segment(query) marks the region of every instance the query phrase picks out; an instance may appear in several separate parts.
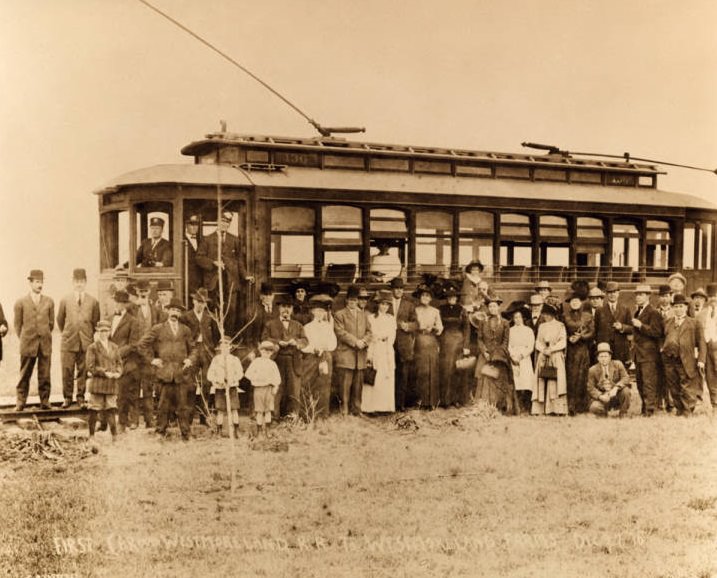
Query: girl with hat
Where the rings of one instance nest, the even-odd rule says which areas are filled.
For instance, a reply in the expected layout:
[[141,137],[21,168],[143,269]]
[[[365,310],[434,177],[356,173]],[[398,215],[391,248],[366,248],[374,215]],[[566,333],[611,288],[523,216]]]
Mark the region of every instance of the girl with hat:
[[368,321],[371,333],[371,337],[368,348],[367,361],[376,371],[375,380],[373,386],[364,386],[362,390],[362,411],[366,413],[377,412],[395,412],[395,360],[394,343],[396,338],[397,326],[395,317],[389,313],[392,300],[392,292],[387,290],[381,290],[376,294],[377,307],[376,312],[368,315]]
[[533,367],[533,355],[535,348],[535,335],[532,328],[525,323],[530,317],[530,311],[524,301],[512,302],[504,316],[512,322],[509,332],[508,345],[508,351],[510,356],[511,368],[518,406],[520,413],[530,413],[532,392],[535,379],[535,375]]
[[503,301],[497,294],[491,293],[487,296],[488,318],[479,322],[477,330],[477,347],[479,354],[475,372],[475,376],[477,380],[476,397],[496,406],[503,413],[514,413],[513,388],[508,375],[509,355],[508,351],[509,323],[500,315],[500,307]]
[[535,366],[536,377],[532,395],[531,415],[566,415],[568,411],[568,404],[565,359],[565,352],[567,345],[567,336],[564,324],[558,320],[558,309],[550,304],[544,304],[541,314],[543,319],[538,328],[535,346],[538,354]]
[[417,329],[414,352],[415,380],[418,397],[418,406],[433,409],[438,406],[440,398],[439,389],[439,374],[438,357],[439,351],[438,336],[444,331],[439,310],[431,305],[432,292],[429,286],[423,284],[418,286],[413,295],[418,301],[416,307]]
[[459,293],[458,287],[453,284],[448,284],[444,291],[446,303],[439,306],[440,315],[444,330],[440,337],[439,370],[441,388],[440,399],[442,405],[447,407],[451,405],[460,406],[467,402],[467,379],[466,372],[456,371],[456,363],[464,354],[468,355],[471,351],[468,347],[470,339],[470,326],[465,309],[458,303]]
[[327,295],[320,295],[310,299],[309,304],[312,320],[304,326],[304,332],[308,342],[307,346],[301,350],[304,354],[302,377],[302,390],[316,401],[316,414],[320,416],[328,416],[330,403],[331,385],[333,370],[333,358],[332,353],[337,349],[337,341],[332,322],[329,318],[329,310],[332,299]]
[[564,318],[565,329],[567,334],[566,375],[568,390],[568,407],[570,415],[586,412],[588,408],[587,381],[590,365],[590,348],[595,335],[595,329],[594,320],[591,314],[583,309],[583,305],[587,296],[583,290],[578,288],[568,293],[565,301],[570,306]]

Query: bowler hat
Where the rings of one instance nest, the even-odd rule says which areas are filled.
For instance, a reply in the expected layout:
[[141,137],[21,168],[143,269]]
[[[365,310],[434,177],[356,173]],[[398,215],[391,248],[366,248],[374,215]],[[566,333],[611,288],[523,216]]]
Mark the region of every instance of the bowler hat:
[[262,281],[264,282],[261,282],[259,291],[261,295],[270,295],[274,293],[274,288],[271,282],[267,281]]
[[197,289],[194,293],[191,294],[191,298],[200,302],[208,303],[212,300],[209,297],[208,292],[206,288],[201,287]]
[[602,352],[607,352],[611,354],[612,354],[611,345],[607,342],[602,342],[597,344],[597,349],[596,351],[598,354]]
[[167,307],[167,309],[177,309],[181,311],[185,311],[186,310],[181,300],[177,298],[172,298],[169,303]]
[[680,293],[674,295],[672,305],[688,305],[688,300],[686,296]]
[[701,297],[705,299],[705,300],[708,299],[708,295],[703,288],[699,288],[694,291],[690,294],[691,299],[695,299],[695,297]]
[[668,285],[660,285],[658,289],[658,294],[659,296],[668,295],[672,293],[672,288]]
[[163,227],[165,223],[163,219],[159,217],[152,217],[150,220],[150,226],[158,226]]
[[402,288],[406,287],[405,286],[404,281],[401,277],[395,277],[390,281],[390,285],[391,289]]
[[127,291],[123,290],[117,290],[114,294],[113,298],[115,302],[120,303],[128,303],[129,301],[129,294]]
[[274,303],[279,306],[284,305],[293,306],[292,297],[287,294],[280,294],[275,297]]
[[613,281],[608,281],[605,287],[605,292],[608,293],[615,292],[619,291],[619,285],[617,282]]
[[149,291],[150,288],[148,280],[144,279],[138,279],[135,284],[137,291]]
[[156,290],[159,291],[172,291],[174,290],[173,285],[171,281],[166,279],[160,279],[157,283]]
[[481,273],[484,271],[484,266],[480,260],[473,260],[466,265],[464,269],[465,272],[468,273],[474,268],[478,268]]
[[36,280],[43,281],[44,279],[44,274],[42,270],[31,270],[27,278],[29,280]]
[[73,280],[80,281],[86,281],[87,279],[86,270],[83,268],[78,268],[73,270],[73,274],[72,276]]

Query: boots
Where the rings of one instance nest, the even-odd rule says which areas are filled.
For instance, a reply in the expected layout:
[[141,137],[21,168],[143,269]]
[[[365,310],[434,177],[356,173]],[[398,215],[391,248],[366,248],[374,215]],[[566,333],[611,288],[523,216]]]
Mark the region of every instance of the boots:
[[90,409],[88,419],[89,435],[91,438],[94,436],[97,419],[97,411]]
[[116,411],[115,409],[106,410],[108,425],[109,423],[109,428],[112,436],[112,440],[115,441],[117,434]]

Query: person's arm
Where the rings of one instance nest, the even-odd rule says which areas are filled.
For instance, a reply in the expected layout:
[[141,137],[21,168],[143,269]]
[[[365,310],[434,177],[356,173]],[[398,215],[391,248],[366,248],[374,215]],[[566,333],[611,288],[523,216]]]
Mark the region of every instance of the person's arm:
[[54,302],[52,299],[48,298],[50,301],[48,313],[48,317],[49,329],[50,333],[53,331],[54,327],[55,320],[54,307]]
[[560,331],[558,339],[555,343],[551,345],[549,349],[551,353],[561,351],[566,349],[567,345],[567,332],[565,326],[562,322],[558,322],[560,323]]
[[308,346],[308,340],[305,333],[304,328],[301,324],[297,322],[298,328],[298,338],[296,338],[296,345],[297,349],[301,350]]
[[152,362],[154,358],[154,344],[157,338],[158,333],[161,326],[157,324],[148,329],[137,345],[137,350],[148,362]]
[[439,310],[435,310],[434,328],[434,332],[438,337],[443,332],[444,328]]
[[581,333],[581,341],[588,342],[592,341],[595,335],[595,325],[594,318],[587,312],[583,317],[583,329]]
[[65,324],[66,320],[66,299],[62,298],[60,302],[57,315],[57,324],[60,330],[60,331],[64,331]]
[[619,360],[615,360],[618,370],[619,374],[619,378],[616,384],[615,384],[618,388],[629,387],[631,382],[629,375],[623,363]]
[[91,344],[86,353],[86,369],[87,377],[106,377],[105,369],[101,367],[99,357],[96,352],[96,348]]
[[600,400],[600,396],[604,393],[598,388],[600,376],[600,374],[595,372],[591,368],[588,372],[587,391],[590,398],[596,400]]
[[341,312],[338,312],[334,317],[334,330],[338,341],[347,345],[352,348],[356,348],[358,339],[346,330],[344,316]]
[[160,261],[164,267],[172,267],[173,263],[173,252],[171,242],[169,240],[162,251],[162,255]]
[[23,305],[22,300],[18,300],[14,306],[14,326],[15,332],[19,339],[21,335],[23,325]]

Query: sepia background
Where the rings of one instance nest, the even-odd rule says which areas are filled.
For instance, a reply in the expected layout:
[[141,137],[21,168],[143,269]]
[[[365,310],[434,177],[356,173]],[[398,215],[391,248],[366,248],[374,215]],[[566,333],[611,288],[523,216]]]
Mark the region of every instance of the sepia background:
[[[321,124],[366,126],[362,139],[376,142],[520,152],[522,141],[544,142],[570,150],[633,155],[714,168],[717,164],[717,37],[714,33],[717,5],[713,0],[489,1],[280,0],[261,2],[239,0],[157,0],[155,4],[212,41],[286,95]],[[179,154],[180,147],[218,128],[223,118],[232,132],[311,137],[316,131],[278,99],[136,0],[0,0],[0,160],[0,261],[3,271],[0,298],[7,314],[26,287],[25,276],[32,267],[46,270],[46,292],[57,299],[69,289],[72,267],[87,267],[92,288],[98,266],[98,203],[92,192],[120,173],[155,164],[190,161]],[[659,188],[716,198],[717,176],[671,168]]]

